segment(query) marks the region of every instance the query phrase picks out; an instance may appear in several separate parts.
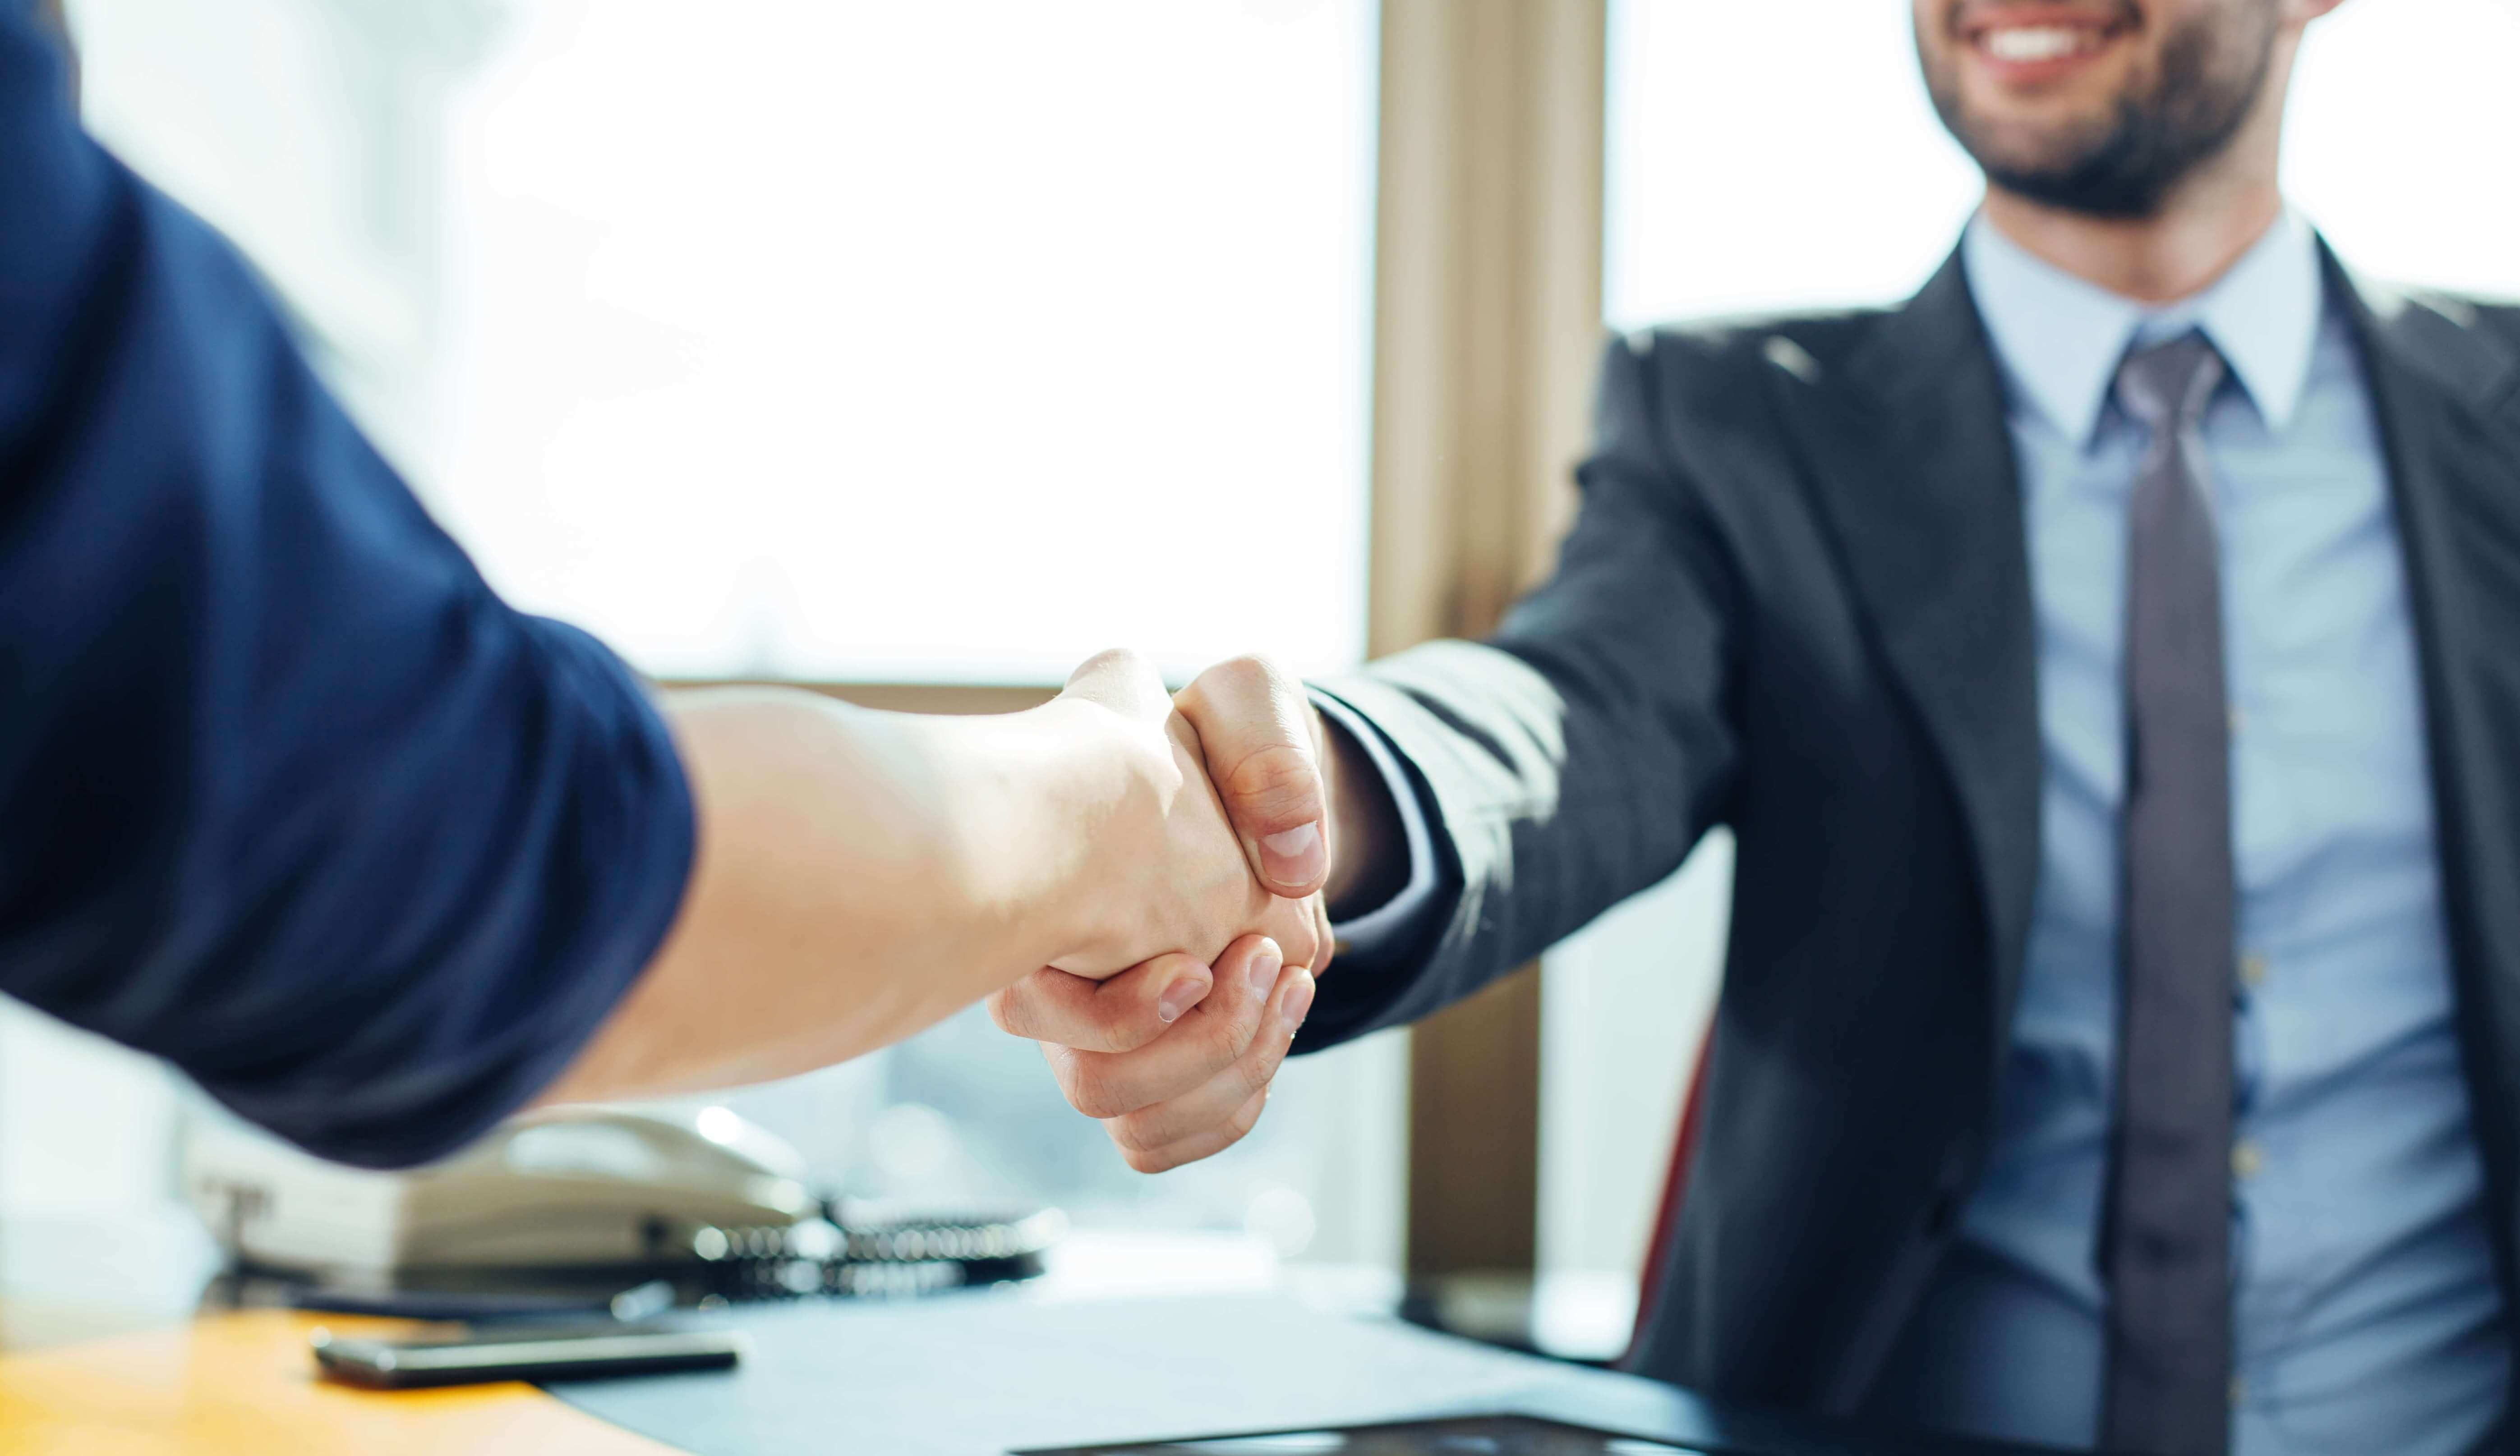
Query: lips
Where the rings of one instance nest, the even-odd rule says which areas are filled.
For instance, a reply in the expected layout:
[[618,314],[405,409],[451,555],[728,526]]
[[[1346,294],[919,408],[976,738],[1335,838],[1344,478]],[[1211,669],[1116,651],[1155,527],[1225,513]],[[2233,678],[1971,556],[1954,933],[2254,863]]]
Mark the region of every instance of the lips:
[[2019,0],[1991,0],[1987,3],[1963,4],[1956,9],[1953,27],[1957,37],[2003,79],[2026,84],[2056,78],[2078,67],[2134,29],[2141,18],[2131,4],[2096,8],[2049,3],[2023,3]]

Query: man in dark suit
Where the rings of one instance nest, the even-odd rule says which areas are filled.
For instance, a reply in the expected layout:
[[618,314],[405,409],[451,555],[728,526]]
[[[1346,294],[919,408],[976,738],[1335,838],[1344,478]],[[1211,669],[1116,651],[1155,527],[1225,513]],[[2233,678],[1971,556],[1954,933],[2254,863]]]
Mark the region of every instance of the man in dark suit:
[[[1732,930],[1694,1150],[1634,1365],[1725,1395],[1908,1426],[2140,1452],[2498,1449],[2508,1375],[2520,1077],[2520,311],[2389,293],[2347,275],[2275,186],[2283,98],[2302,32],[2336,0],[1916,0],[1917,46],[1937,110],[1988,175],[1986,203],[1950,262],[1903,308],[1643,333],[1610,347],[1579,516],[1555,573],[1486,644],[1436,642],[1305,690],[1251,659],[1217,668],[1184,698],[1237,821],[1295,878],[1326,852],[1346,952],[1301,1037],[1312,1048],[1409,1020],[1469,993],[1671,870],[1719,822],[1738,839]],[[1063,1085],[1143,1169],[1206,1156],[1251,1125],[1291,1028],[1232,1044],[1163,1034],[1039,976],[994,1000],[1002,1025],[1045,1039]]]

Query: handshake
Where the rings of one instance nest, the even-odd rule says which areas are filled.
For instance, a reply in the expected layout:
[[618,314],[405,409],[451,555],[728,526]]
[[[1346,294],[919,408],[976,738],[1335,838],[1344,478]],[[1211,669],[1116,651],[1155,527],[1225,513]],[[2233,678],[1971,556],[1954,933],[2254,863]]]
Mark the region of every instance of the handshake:
[[1273,1078],[1309,1011],[1333,949],[1328,905],[1355,894],[1389,832],[1396,817],[1377,774],[1346,731],[1325,722],[1300,684],[1264,659],[1244,657],[1209,669],[1173,698],[1141,657],[1110,651],[1086,662],[1045,713],[1104,714],[1138,784],[1095,835],[1086,876],[1096,902],[1087,944],[987,997],[992,1017],[1005,1032],[1040,1042],[1063,1093],[1081,1112],[1100,1121],[1133,1169],[1157,1172],[1216,1154],[1248,1133],[1262,1113]]

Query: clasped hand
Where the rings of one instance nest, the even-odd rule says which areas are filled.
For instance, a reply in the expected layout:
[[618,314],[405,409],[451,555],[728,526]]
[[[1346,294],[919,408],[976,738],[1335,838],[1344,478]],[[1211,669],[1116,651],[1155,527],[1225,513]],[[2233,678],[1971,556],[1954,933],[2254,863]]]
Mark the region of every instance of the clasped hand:
[[1212,856],[1216,835],[1240,841],[1243,933],[1223,945],[1183,939],[1177,948],[1100,981],[1094,963],[1058,963],[992,995],[987,1005],[1002,1030],[1039,1041],[1062,1091],[1082,1113],[1100,1120],[1131,1168],[1152,1173],[1210,1156],[1241,1139],[1261,1116],[1272,1081],[1313,1002],[1314,977],[1327,968],[1332,945],[1322,894],[1331,868],[1323,729],[1299,684],[1264,660],[1244,657],[1210,670],[1161,709],[1146,697],[1152,673],[1129,654],[1105,653],[1080,668],[1066,694],[1100,701],[1142,722],[1160,720],[1180,780],[1176,860],[1126,866],[1150,892],[1132,903],[1160,904],[1152,881]]

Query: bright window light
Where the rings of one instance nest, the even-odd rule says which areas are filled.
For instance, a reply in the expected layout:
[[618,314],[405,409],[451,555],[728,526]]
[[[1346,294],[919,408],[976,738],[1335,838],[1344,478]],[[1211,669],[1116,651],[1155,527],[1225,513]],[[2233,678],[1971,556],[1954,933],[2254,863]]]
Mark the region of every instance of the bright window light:
[[1610,13],[1605,313],[1622,330],[1679,318],[1885,300],[1912,292],[1948,253],[1980,190],[1975,170],[1935,120],[1913,59],[1909,5],[1903,0],[1820,0],[1794,5],[1716,3],[1712,0],[1614,0]]
[[1053,681],[1101,646],[1137,644],[1182,674],[1238,649],[1266,648],[1304,670],[1352,663],[1362,652],[1375,7],[1367,1],[922,0],[916,4],[536,0],[455,99],[448,220],[455,432],[431,501],[514,600],[587,625],[655,675],[906,681]]
[[2287,124],[2284,181],[2288,195],[2322,231],[2348,264],[2377,278],[2520,299],[2520,0],[2357,0],[2315,24],[2300,60]]
[[[1916,288],[1947,254],[1981,189],[1975,170],[1935,119],[1914,62],[1911,6],[1902,0],[1823,0],[1789,7],[1692,0],[1612,0],[1606,314],[1621,329],[1690,316],[1896,300]],[[2507,0],[2362,0],[2314,24],[2299,66],[2288,121],[2285,189],[2352,265],[2379,278],[2520,297],[2520,189],[2507,184],[2520,118],[2520,5]]]
[[[523,604],[590,626],[657,676],[1051,682],[1098,647],[1132,642],[1183,675],[1232,651],[1264,646],[1308,672],[1361,655],[1377,4],[1358,0],[71,0],[91,128],[133,165],[227,230],[273,284],[326,376],[497,584]],[[972,1011],[877,1057],[724,1099],[801,1146],[821,1179],[932,1205],[968,1198],[1055,1200],[1084,1221],[1247,1230],[1278,1254],[1396,1264],[1405,1063],[1388,1037],[1311,1059],[1282,1075],[1261,1126],[1228,1154],[1152,1181],[1129,1171],[1099,1125],[1068,1109],[1039,1056]],[[172,1125],[160,1082],[103,1105],[131,1126]],[[94,1118],[29,1146],[70,1169]],[[45,1048],[0,1015],[12,1071]],[[57,1059],[112,1084],[116,1069],[72,1045]]]

